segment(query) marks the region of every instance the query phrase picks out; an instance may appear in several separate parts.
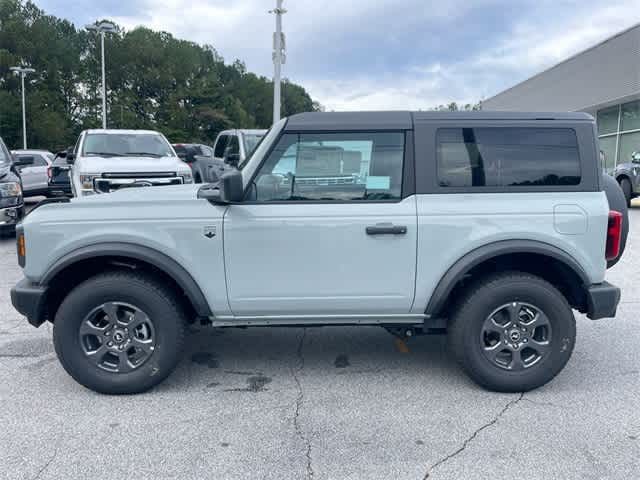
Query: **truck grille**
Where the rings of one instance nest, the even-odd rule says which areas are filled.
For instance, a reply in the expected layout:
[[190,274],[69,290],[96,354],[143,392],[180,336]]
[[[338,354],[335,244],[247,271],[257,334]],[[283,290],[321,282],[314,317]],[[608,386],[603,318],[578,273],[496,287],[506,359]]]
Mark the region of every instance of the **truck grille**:
[[183,177],[179,176],[175,173],[159,172],[144,172],[142,173],[104,173],[101,178],[94,179],[94,189],[98,192],[103,193],[107,193],[126,188],[134,188],[156,186],[178,185],[183,184]]

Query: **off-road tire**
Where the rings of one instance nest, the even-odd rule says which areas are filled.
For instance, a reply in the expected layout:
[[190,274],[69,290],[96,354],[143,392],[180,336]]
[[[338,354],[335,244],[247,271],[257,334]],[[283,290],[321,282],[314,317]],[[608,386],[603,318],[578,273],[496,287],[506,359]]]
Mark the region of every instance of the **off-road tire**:
[[[479,385],[490,390],[502,392],[525,392],[544,385],[556,376],[563,368],[571,356],[576,339],[575,318],[566,298],[552,285],[539,277],[527,273],[517,272],[504,272],[483,278],[470,287],[455,310],[448,326],[448,339],[450,351],[466,373]],[[485,322],[497,308],[511,302],[522,302],[537,306],[547,317],[551,326],[551,336],[549,352],[539,362],[521,371],[510,371],[493,363],[485,357],[482,340],[482,330]]]
[[[85,281],[73,289],[63,301],[56,314],[53,327],[53,339],[56,353],[63,367],[77,382],[94,391],[107,394],[131,394],[146,391],[164,380],[172,371],[180,360],[184,344],[186,324],[185,315],[177,300],[176,293],[163,285],[150,275],[126,271],[116,271],[95,276]],[[90,362],[81,345],[79,330],[89,312],[105,302],[122,302],[133,305],[145,312],[152,321],[156,341],[153,351],[144,363],[130,372],[108,372]]]

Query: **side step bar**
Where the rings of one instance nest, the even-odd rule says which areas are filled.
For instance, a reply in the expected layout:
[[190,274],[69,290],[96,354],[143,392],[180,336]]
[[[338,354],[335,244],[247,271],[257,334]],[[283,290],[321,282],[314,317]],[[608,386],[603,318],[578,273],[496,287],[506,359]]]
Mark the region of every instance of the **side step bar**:
[[210,317],[210,321],[213,327],[261,326],[305,326],[344,325],[418,325],[422,326],[429,315],[421,314],[375,315],[359,314],[354,315],[288,315],[266,316],[224,316]]

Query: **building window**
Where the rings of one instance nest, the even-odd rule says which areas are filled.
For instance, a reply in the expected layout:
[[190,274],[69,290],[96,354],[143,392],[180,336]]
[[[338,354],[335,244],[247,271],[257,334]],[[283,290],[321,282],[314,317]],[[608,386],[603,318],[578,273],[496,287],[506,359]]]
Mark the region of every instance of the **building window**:
[[633,133],[626,133],[621,135],[619,142],[618,163],[632,163],[632,155],[635,153],[640,152],[640,132],[635,132]]
[[604,171],[611,172],[616,165],[631,162],[631,158],[634,153],[640,152],[640,100],[606,108],[597,112],[597,120],[600,148],[602,154]]
[[616,134],[611,136],[604,137],[599,140],[600,145],[600,149],[602,152],[602,167],[606,173],[611,173],[615,166],[616,154],[617,138]]
[[621,112],[621,131],[640,130],[640,101],[637,101],[628,103],[622,105]]
[[618,132],[619,112],[620,108],[619,105],[615,105],[615,106],[604,109],[597,112],[597,121],[598,131],[600,135],[610,134]]

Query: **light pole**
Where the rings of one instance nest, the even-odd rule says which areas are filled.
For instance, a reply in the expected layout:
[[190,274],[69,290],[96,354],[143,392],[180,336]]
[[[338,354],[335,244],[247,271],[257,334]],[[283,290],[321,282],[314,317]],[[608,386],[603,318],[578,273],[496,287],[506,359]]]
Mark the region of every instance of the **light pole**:
[[25,76],[31,73],[35,73],[35,69],[31,68],[21,67],[16,66],[14,67],[10,67],[10,70],[21,77],[21,85],[22,107],[23,138],[23,149],[27,150],[26,124],[26,113],[25,90]]
[[85,25],[87,30],[98,32],[100,34],[101,42],[101,60],[102,82],[102,120],[103,128],[106,129],[107,125],[106,98],[106,86],[105,63],[105,52],[104,41],[106,33],[113,33],[117,32],[116,26],[113,23],[106,21],[95,24]]
[[276,31],[273,37],[273,51],[274,73],[274,91],[273,124],[280,120],[281,98],[281,67],[286,61],[286,53],[285,36],[282,32],[282,15],[287,12],[282,6],[284,0],[277,0],[277,5],[275,9],[268,12],[276,15]]

